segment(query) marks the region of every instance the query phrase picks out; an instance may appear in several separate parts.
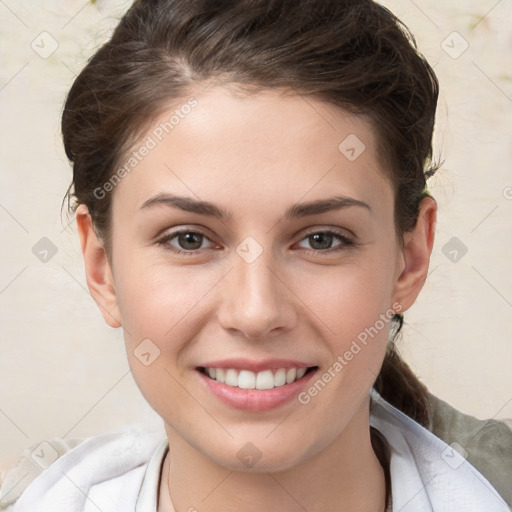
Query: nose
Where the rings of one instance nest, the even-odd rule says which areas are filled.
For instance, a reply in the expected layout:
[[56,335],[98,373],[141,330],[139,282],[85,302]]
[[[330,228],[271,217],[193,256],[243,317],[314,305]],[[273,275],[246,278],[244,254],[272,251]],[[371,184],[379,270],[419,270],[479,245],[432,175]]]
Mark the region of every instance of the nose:
[[235,255],[234,267],[225,278],[221,291],[221,305],[218,311],[218,320],[223,328],[234,333],[239,333],[252,340],[263,339],[281,334],[294,326],[297,319],[297,313],[293,293],[286,282],[284,273],[273,268],[271,258],[266,258],[263,252],[256,260],[250,263]]

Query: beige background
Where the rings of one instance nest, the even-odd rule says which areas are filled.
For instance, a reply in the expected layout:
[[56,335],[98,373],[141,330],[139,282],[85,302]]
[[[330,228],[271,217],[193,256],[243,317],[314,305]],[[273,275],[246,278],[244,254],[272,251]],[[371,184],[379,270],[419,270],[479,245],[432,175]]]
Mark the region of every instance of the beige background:
[[[59,124],[64,96],[77,72],[115,24],[116,17],[130,2],[86,2],[82,0],[23,1],[1,0],[0,5],[1,62],[0,79],[1,132],[0,211],[2,242],[0,277],[0,468],[5,468],[22,449],[46,438],[89,436],[136,421],[154,425],[160,421],[143,400],[128,371],[121,331],[107,327],[87,290],[76,229],[60,216],[60,204],[72,176],[62,149]],[[441,83],[436,148],[446,163],[429,185],[440,206],[439,219],[429,278],[415,306],[407,313],[401,349],[414,369],[435,394],[464,411],[481,418],[512,418],[512,168],[512,4],[509,0],[447,1],[427,0],[390,0],[383,2],[411,28],[421,48],[437,72]],[[47,262],[40,261],[31,250],[45,236],[58,250]],[[468,249],[456,262],[450,260],[454,236]]]

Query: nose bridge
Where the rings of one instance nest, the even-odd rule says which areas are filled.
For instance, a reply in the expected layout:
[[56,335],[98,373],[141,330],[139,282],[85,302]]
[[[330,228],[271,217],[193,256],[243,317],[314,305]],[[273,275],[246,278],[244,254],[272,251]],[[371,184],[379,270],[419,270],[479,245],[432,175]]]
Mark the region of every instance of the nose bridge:
[[295,316],[288,289],[276,271],[271,250],[265,251],[251,239],[238,245],[237,253],[233,255],[233,268],[228,277],[222,295],[222,303],[219,314],[219,321],[225,329],[234,329],[242,333],[247,337],[253,339],[263,338],[270,335],[273,331],[277,332],[292,326]]

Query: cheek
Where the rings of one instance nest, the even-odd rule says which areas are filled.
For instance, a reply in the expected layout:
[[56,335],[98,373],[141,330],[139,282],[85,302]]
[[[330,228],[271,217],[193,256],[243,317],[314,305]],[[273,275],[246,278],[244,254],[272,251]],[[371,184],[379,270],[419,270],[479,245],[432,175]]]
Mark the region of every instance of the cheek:
[[119,284],[117,288],[118,304],[122,320],[127,356],[133,376],[145,398],[152,406],[165,411],[167,406],[158,405],[162,400],[167,401],[171,396],[175,400],[179,400],[180,388],[174,379],[181,379],[188,370],[188,361],[185,356],[213,312],[211,307],[207,308],[209,295],[224,273],[209,269],[200,272],[196,266],[171,267],[167,264],[148,264],[147,259],[130,258],[117,263]]
[[123,327],[127,357],[133,377],[139,389],[151,407],[161,414],[173,409],[175,404],[186,399],[176,381],[182,377],[183,368],[179,364],[181,354],[189,341],[195,334],[194,329],[195,307],[205,293],[204,288],[206,284],[197,279],[189,279],[188,275],[179,270],[146,265],[133,259],[125,265],[119,265],[119,276],[122,283],[118,288],[118,301]]
[[129,339],[135,344],[141,336],[163,341],[167,339],[179,340],[177,333],[181,332],[186,325],[190,325],[190,320],[196,313],[197,307],[207,292],[214,286],[217,279],[208,272],[199,273],[197,267],[173,267],[169,265],[155,264],[149,265],[144,261],[133,259],[119,264],[119,285],[117,291],[118,304],[123,322],[123,326]]
[[377,267],[372,267],[372,271],[353,268],[337,272],[336,276],[328,280],[317,282],[317,286],[308,288],[305,282],[303,294],[308,290],[308,306],[312,312],[308,318],[318,317],[322,320],[316,323],[321,329],[320,338],[326,346],[329,356],[323,360],[323,366],[316,377],[298,398],[310,416],[309,421],[314,424],[313,431],[327,429],[333,437],[342,430],[377,378],[385,356],[391,322],[394,312],[389,308],[390,290],[389,280],[382,278]]
[[[393,288],[393,267],[390,259],[382,258],[367,258],[351,265],[336,267],[315,276],[306,275],[297,281],[297,295],[303,298],[305,304],[323,323],[329,338],[333,340],[334,348],[341,349],[366,328],[373,326],[383,314],[392,315],[390,308]],[[380,330],[384,329],[379,321]]]
[[[393,285],[393,262],[384,249],[380,253],[381,257],[370,256],[353,265],[334,269],[331,273],[315,280],[303,279],[299,293],[303,297],[307,297],[306,305],[310,311],[309,318],[317,318],[316,323],[321,331],[320,335],[325,341],[330,357],[323,372],[324,380],[330,390],[325,396],[329,395],[333,403],[343,402],[368,390],[376,379],[384,358],[392,319],[394,312],[390,307]],[[319,382],[318,389],[323,389],[323,384]]]

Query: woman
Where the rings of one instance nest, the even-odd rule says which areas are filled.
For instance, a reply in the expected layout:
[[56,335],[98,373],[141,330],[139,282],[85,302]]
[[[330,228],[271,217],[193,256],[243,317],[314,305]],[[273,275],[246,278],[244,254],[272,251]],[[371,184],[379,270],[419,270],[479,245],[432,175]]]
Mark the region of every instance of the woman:
[[433,70],[416,49],[414,39],[392,13],[372,1],[306,0],[245,0],[218,2],[164,0],[136,2],[122,19],[111,40],[98,51],[77,78],[66,101],[62,122],[65,150],[73,165],[73,199],[89,289],[109,326],[123,328],[130,367],[143,396],[164,421],[166,440],[141,433],[100,436],[86,441],[63,456],[29,486],[13,510],[89,510],[212,511],[243,510],[326,511],[425,510],[506,511],[508,507],[489,482],[457,452],[427,430],[432,414],[428,393],[395,352],[393,341],[425,281],[433,243],[437,208],[425,185],[436,169],[431,157],[438,84]]

